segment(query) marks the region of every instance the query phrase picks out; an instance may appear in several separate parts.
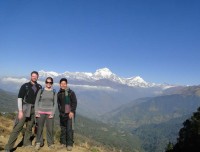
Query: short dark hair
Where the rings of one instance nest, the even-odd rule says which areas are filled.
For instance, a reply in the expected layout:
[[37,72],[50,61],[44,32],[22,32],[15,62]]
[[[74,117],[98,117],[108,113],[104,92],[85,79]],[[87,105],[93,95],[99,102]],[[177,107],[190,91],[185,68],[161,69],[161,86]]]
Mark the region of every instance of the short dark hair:
[[46,83],[48,79],[50,79],[53,85],[53,78],[51,77],[47,77],[45,81]]
[[31,75],[34,74],[39,75],[37,71],[33,71],[32,70]]
[[62,81],[65,81],[67,84],[68,82],[66,78],[61,78],[60,80],[60,84]]

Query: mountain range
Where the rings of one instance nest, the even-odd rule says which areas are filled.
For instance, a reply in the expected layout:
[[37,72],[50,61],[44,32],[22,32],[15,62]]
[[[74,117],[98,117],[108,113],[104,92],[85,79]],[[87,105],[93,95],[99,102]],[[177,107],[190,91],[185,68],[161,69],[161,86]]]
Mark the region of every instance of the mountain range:
[[[79,115],[77,118],[78,130],[77,132],[97,141],[102,142],[106,141],[105,145],[109,145],[116,146],[123,142],[123,146],[127,147],[128,143],[129,143],[138,149],[142,144],[141,150],[142,149],[147,152],[152,152],[150,151],[158,152],[163,151],[169,141],[174,142],[176,138],[183,121],[191,115],[197,108],[200,104],[200,86],[193,86],[189,87],[186,87],[178,91],[174,94],[151,97],[146,97],[134,100],[115,109],[99,117],[99,120],[104,120],[104,124],[106,123],[108,125],[104,125],[99,122],[98,121],[90,120]],[[8,92],[0,89],[0,102],[1,106],[0,111],[11,112],[16,111],[17,107],[16,102],[17,95],[14,93]],[[112,127],[118,128],[120,134],[117,141],[115,138],[116,134]],[[126,132],[127,132],[125,136],[123,131],[125,128]],[[128,150],[133,147],[128,147],[127,152]],[[91,131],[96,133],[95,136]],[[92,102],[91,99],[88,103]],[[109,132],[109,136],[105,136],[108,134]],[[85,128],[90,128],[88,130]],[[133,145],[137,145],[136,147]]]
[[[54,87],[58,92],[59,86],[59,80],[64,77],[68,79],[69,87],[74,90],[77,96],[79,104],[78,105],[78,111],[79,113],[88,117],[97,117],[100,115],[104,114],[117,108],[124,104],[128,103],[135,99],[149,96],[150,97],[159,95],[170,89],[178,87],[179,86],[164,84],[158,84],[147,82],[138,76],[129,78],[120,77],[113,73],[107,68],[97,69],[95,73],[81,72],[69,72],[59,73],[50,71],[46,71],[42,70],[38,72],[40,76],[38,82],[44,86],[44,82],[46,77],[50,76],[54,78]],[[19,89],[22,84],[29,81],[29,76],[23,76],[19,77],[4,77],[0,78],[0,89],[11,91],[17,93]]]
[[[191,86],[189,87],[185,87],[181,89],[175,89],[173,93],[170,91],[165,94],[159,96],[153,97],[148,97],[137,99],[125,104],[114,110],[101,116],[101,120],[105,123],[111,124],[116,127],[131,131],[134,135],[138,135],[142,141],[142,145],[143,149],[147,152],[160,152],[164,150],[169,142],[173,143],[176,139],[178,135],[179,130],[181,127],[183,122],[192,115],[193,112],[197,110],[200,105],[200,86]],[[171,92],[171,94],[168,93]]]
[[[142,141],[143,149],[147,151],[161,152],[159,151],[164,148],[168,141],[174,141],[176,133],[181,125],[182,120],[196,110],[199,105],[200,107],[200,86],[187,86],[159,85],[142,87],[136,86],[131,86],[127,84],[123,84],[113,80],[105,74],[101,74],[101,78],[94,75],[96,74],[89,74],[90,77],[94,77],[96,78],[81,79],[73,73],[74,77],[68,75],[52,73],[53,72],[40,72],[40,78],[38,82],[44,85],[44,81],[47,76],[52,76],[55,82],[59,82],[60,77],[66,77],[70,81],[69,85],[76,93],[78,100],[78,106],[77,113],[90,118],[97,119],[102,121],[110,126],[114,126],[122,130],[124,129],[134,136],[138,135]],[[6,105],[0,108],[4,111],[12,110],[10,111],[17,110],[17,102],[14,104],[12,103],[16,101],[18,88],[25,82],[29,81],[28,77],[5,77],[0,79],[0,88],[4,89],[4,90],[0,89],[1,105]],[[55,83],[54,86],[58,91],[59,88],[59,84]],[[5,90],[13,90],[15,93],[4,91]],[[148,136],[142,136],[145,131]],[[171,86],[169,87],[160,87],[165,86]],[[135,141],[133,138],[134,141],[130,141],[131,143]],[[49,75],[50,73],[54,75]],[[151,146],[156,144],[156,146]]]
[[90,84],[98,84],[98,81],[103,80],[107,80],[115,83],[132,87],[161,87],[164,89],[168,88],[173,87],[173,85],[165,84],[158,84],[147,82],[144,80],[139,76],[138,76],[127,78],[120,77],[113,73],[112,73],[110,69],[106,68],[101,68],[103,69],[97,69],[96,72],[92,73],[86,72],[67,72],[61,73],[51,72],[53,71],[48,72],[43,70],[39,71],[40,78],[41,77],[46,77],[50,76],[54,78],[58,78],[65,77],[73,81],[75,80],[80,81],[84,81]]
[[179,118],[185,115],[189,115],[190,114],[197,109],[200,105],[200,96],[196,95],[174,94],[172,95],[166,95],[154,97],[141,98],[120,107],[102,116],[102,118],[115,125],[128,128],[137,128],[142,125],[153,124],[157,124],[165,122],[175,118]]
[[[47,77],[52,77],[57,80],[58,79],[64,77],[70,80],[69,83],[74,84],[81,85],[85,84],[86,85],[93,85],[108,86],[112,84],[128,86],[133,87],[140,87],[144,88],[155,87],[159,87],[163,89],[174,87],[176,85],[164,84],[159,84],[148,82],[147,82],[142,78],[139,76],[132,77],[128,78],[121,77],[111,72],[111,70],[107,68],[103,68],[101,69],[97,69],[96,72],[92,73],[88,72],[69,72],[67,71],[63,73],[59,73],[52,71],[45,71],[43,70],[39,71],[39,75],[41,80],[45,79]],[[30,78],[27,76],[24,76],[20,77],[5,77],[1,78],[2,81],[23,82],[28,81],[26,80]],[[105,83],[102,81],[106,81],[106,82],[110,81],[110,83]]]

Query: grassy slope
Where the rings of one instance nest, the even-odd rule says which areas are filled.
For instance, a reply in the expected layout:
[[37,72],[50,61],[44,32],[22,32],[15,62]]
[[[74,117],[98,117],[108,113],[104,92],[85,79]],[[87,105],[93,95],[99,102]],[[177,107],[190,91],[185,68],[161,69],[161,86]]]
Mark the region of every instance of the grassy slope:
[[[106,151],[116,151],[123,150],[123,152],[136,151],[142,151],[141,148],[141,144],[138,138],[130,133],[126,133],[117,129],[115,127],[104,124],[100,122],[89,119],[88,118],[77,115],[75,129],[75,142],[80,146],[84,145],[84,146],[88,147],[92,147],[94,149],[100,147],[101,150],[106,148]],[[15,111],[17,107],[17,103],[15,101],[17,97],[16,94],[14,94],[1,90],[0,91],[0,104],[4,106],[0,106],[0,112],[13,112]],[[56,133],[56,137],[58,138],[58,134],[60,133]],[[59,121],[58,117],[56,117],[56,120]],[[55,130],[60,130],[59,127]]]
[[[0,116],[0,151],[2,150],[3,152],[4,148],[4,147],[9,137],[9,135],[12,129],[13,123],[13,121],[9,118],[4,116]],[[73,152],[106,152],[107,150],[102,147],[91,146],[86,142],[81,144],[75,143],[74,149],[73,147]],[[35,149],[27,149],[18,145],[21,141],[22,137],[22,134],[20,134],[16,142],[15,146],[20,146],[14,151],[19,152],[23,152],[32,151]],[[43,152],[52,151],[63,152],[67,150],[59,148],[59,144],[58,140],[55,140],[55,144],[56,148],[55,150],[49,150],[45,143],[45,146],[39,151]],[[35,143],[35,139],[34,138],[33,143]],[[77,138],[77,137],[78,136],[74,137]]]

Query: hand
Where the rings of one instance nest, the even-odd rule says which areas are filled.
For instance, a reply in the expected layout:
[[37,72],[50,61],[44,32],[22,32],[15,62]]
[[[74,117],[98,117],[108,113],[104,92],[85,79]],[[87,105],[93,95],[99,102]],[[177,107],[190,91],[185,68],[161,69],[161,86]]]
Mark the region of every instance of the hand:
[[40,114],[36,114],[35,118],[36,116],[37,118],[40,117]]
[[53,118],[53,115],[49,115],[49,118]]
[[23,117],[23,111],[19,111],[18,114],[18,118],[20,121]]
[[74,116],[74,113],[72,112],[69,113],[69,117],[71,120]]

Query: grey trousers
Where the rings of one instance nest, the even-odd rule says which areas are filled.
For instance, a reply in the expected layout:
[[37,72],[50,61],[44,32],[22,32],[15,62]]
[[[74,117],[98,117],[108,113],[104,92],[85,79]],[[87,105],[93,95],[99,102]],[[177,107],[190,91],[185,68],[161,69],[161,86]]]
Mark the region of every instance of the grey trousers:
[[31,110],[30,117],[25,117],[25,113],[24,116],[21,120],[20,119],[19,121],[17,117],[12,131],[9,138],[8,142],[5,146],[5,150],[12,150],[19,134],[22,130],[25,123],[26,124],[26,128],[24,137],[23,144],[25,146],[31,145],[32,144],[30,139],[32,135],[32,128],[34,124],[35,120],[35,112],[34,108],[31,108]]
[[47,143],[49,147],[50,145],[54,144],[54,118],[47,118],[50,116],[46,114],[40,114],[40,117],[37,118],[37,122],[38,126],[36,138],[36,143],[40,143],[40,145],[43,145],[44,144],[43,139],[43,130],[45,122],[46,122],[46,133]]

